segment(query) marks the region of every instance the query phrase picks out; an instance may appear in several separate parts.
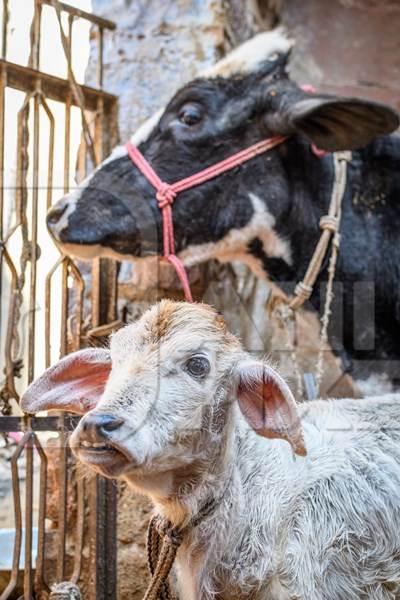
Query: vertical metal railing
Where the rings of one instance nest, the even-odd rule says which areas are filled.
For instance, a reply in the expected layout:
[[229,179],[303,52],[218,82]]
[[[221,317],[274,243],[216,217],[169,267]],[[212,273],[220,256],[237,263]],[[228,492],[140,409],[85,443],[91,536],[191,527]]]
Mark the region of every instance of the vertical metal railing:
[[[7,62],[9,3],[3,0],[3,13],[0,70],[0,288],[6,277],[8,293],[0,296],[7,315],[6,323],[0,323],[0,356],[4,379],[0,381],[0,433],[23,432],[11,460],[15,529],[14,551],[9,581],[5,589],[0,591],[0,600],[9,600],[21,584],[20,561],[23,544],[25,552],[22,586],[24,600],[29,600],[36,594],[49,592],[50,583],[67,580],[77,584],[83,574],[85,530],[91,531],[90,598],[98,600],[113,599],[116,595],[116,494],[114,485],[98,476],[87,486],[83,480],[75,481],[69,474],[70,456],[66,440],[72,421],[70,417],[29,417],[19,415],[17,407],[21,388],[16,379],[22,374],[27,384],[36,376],[38,336],[42,335],[37,326],[38,262],[41,257],[39,229],[47,209],[53,202],[54,164],[63,164],[63,194],[69,191],[70,179],[72,110],[80,109],[82,123],[82,138],[78,158],[78,177],[85,175],[88,163],[94,168],[117,141],[116,98],[103,91],[103,43],[105,32],[114,29],[114,23],[55,0],[32,0],[34,10],[31,28],[30,53],[27,67]],[[44,313],[45,363],[48,367],[55,355],[51,345],[54,312],[59,311],[61,325],[60,338],[60,356],[87,343],[87,332],[116,319],[116,263],[106,260],[94,260],[90,280],[90,310],[85,307],[88,276],[83,276],[78,265],[69,257],[60,256],[44,276]],[[5,115],[7,110],[6,89],[18,90],[25,93],[15,127],[17,142],[16,183],[13,197],[15,222],[8,230],[4,224],[5,192]],[[74,24],[78,18],[86,20],[97,30],[97,89],[77,84],[72,66]],[[41,46],[45,41],[42,21],[44,5],[50,7],[58,19],[61,41],[69,75],[64,80],[40,71]],[[50,460],[56,461],[58,476],[57,554],[54,568],[50,570],[47,558],[46,506],[48,491],[48,466]],[[36,478],[39,482],[38,533],[36,568],[32,565],[33,531],[33,499]],[[64,104],[64,140],[61,149],[56,144],[56,121],[51,102]],[[58,431],[59,447],[56,455],[48,455],[40,440],[40,431]],[[46,194],[42,202],[40,168],[42,161],[43,119],[47,120]],[[68,521],[68,499],[73,489],[76,499],[76,522],[72,533]],[[67,549],[67,541],[71,532],[75,539],[72,559]],[[22,490],[20,468],[25,470],[25,486]],[[61,288],[54,289],[55,277],[61,277]],[[87,502],[90,509],[90,523],[86,523]],[[23,307],[27,305],[27,319],[23,318]],[[22,508],[22,492],[24,496],[24,512]],[[13,243],[18,235],[19,245]],[[26,339],[26,350],[21,339]]]

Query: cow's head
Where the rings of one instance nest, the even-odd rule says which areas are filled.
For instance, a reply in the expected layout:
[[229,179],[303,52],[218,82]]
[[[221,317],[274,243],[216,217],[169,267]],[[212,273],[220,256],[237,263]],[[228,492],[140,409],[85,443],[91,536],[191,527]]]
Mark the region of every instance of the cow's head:
[[[235,51],[204,76],[189,83],[177,92],[164,110],[132,138],[161,178],[170,183],[190,175],[268,136],[281,134],[291,136],[283,145],[209,182],[179,194],[173,208],[177,251],[187,265],[214,257],[224,260],[246,255],[249,243],[255,239],[261,240],[265,255],[290,262],[290,248],[279,232],[279,224],[284,222],[290,209],[293,183],[290,179],[288,157],[310,152],[310,143],[329,151],[360,148],[376,137],[393,131],[398,125],[398,118],[390,108],[370,101],[307,94],[288,78],[285,69],[290,43],[279,30],[260,35]],[[162,253],[161,219],[153,188],[132,163],[125,148],[117,149],[84,184],[56,204],[48,214],[48,226],[56,241],[65,252],[79,257],[108,256],[127,258],[144,257]],[[302,177],[308,177],[299,167]]]
[[49,369],[28,388],[22,400],[22,408],[29,413],[51,409],[71,411],[84,415],[71,438],[71,446],[78,458],[89,466],[107,476],[116,477],[129,474],[130,481],[145,491],[172,494],[172,487],[202,473],[210,474],[218,461],[224,461],[230,450],[229,442],[240,408],[250,426],[263,437],[287,439],[297,454],[305,454],[301,428],[294,399],[287,385],[269,365],[256,361],[244,352],[238,340],[229,333],[221,316],[208,305],[163,301],[150,309],[135,323],[120,330],[112,337],[110,349],[87,349],[71,354]]

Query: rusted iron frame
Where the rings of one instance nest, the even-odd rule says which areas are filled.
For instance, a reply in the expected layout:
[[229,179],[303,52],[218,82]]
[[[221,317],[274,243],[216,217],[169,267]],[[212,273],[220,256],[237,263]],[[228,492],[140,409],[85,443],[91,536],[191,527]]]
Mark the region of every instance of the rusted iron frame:
[[[40,90],[40,83],[37,83],[37,90],[27,95],[18,116],[18,141],[22,143],[22,131],[24,115],[29,106],[30,101],[34,98],[34,123],[33,178],[33,190],[31,221],[31,237],[28,249],[23,250],[29,254],[21,265],[22,272],[19,278],[15,266],[5,247],[0,253],[4,257],[11,275],[11,291],[8,319],[8,332],[6,338],[6,384],[9,392],[18,400],[18,395],[13,381],[14,377],[14,364],[12,348],[14,339],[13,332],[16,315],[16,311],[20,309],[22,289],[24,285],[24,271],[27,259],[31,262],[30,292],[29,297],[28,336],[28,381],[32,381],[34,373],[34,355],[35,319],[36,309],[35,305],[36,289],[36,265],[38,258],[37,231],[37,213],[39,182],[38,180],[39,164],[39,106],[42,105],[49,119],[50,127],[49,157],[48,164],[48,183],[52,184],[53,153],[54,143],[54,120]],[[21,225],[26,229],[27,223],[22,198],[22,181],[25,175],[23,169],[22,156],[19,151],[17,163],[17,179],[16,202],[17,221],[7,236],[6,243]]]
[[[44,578],[45,519],[46,513],[47,469],[47,458],[39,441],[32,428],[32,420],[35,424],[37,419],[29,417],[20,417],[20,427],[26,430],[15,451],[11,461],[13,488],[15,527],[15,536],[12,567],[10,581],[0,597],[1,600],[8,600],[17,585],[22,545],[22,515],[19,472],[18,467],[18,460],[25,449],[26,456],[25,521],[25,550],[24,573],[24,600],[32,600],[33,582],[31,558],[32,554],[32,532],[33,522],[32,518],[33,486],[33,452],[36,448],[40,461],[40,478],[38,532],[38,548],[35,579],[36,584],[44,591],[49,591],[49,587]],[[10,419],[14,420],[14,417],[1,417],[0,424],[4,426],[3,419],[11,423]]]
[[[101,489],[96,495],[96,500],[98,504],[99,512],[96,529],[103,529],[104,531],[101,537],[111,541],[111,546],[115,545],[115,526],[108,527],[109,519],[101,519],[100,511],[105,516],[108,514],[114,514],[114,520],[116,507],[115,500],[115,489],[107,489],[109,481],[100,480],[98,487],[106,487],[103,494]],[[100,563],[106,564],[109,577],[105,575],[101,578],[96,577],[96,600],[102,597],[109,598],[115,595],[115,566],[112,561],[103,562],[99,556]],[[36,12],[33,27],[33,35],[34,41],[32,55],[32,64],[38,69],[40,54],[40,9]],[[33,473],[31,460],[29,456],[33,451],[32,443],[29,441],[27,451],[27,495],[26,510],[28,511],[31,504],[32,496],[32,481]],[[97,22],[101,30],[100,34],[99,51],[98,83],[102,82],[102,60],[103,52],[102,35],[103,33],[102,28],[108,27],[108,23],[104,22]],[[101,105],[101,119],[104,115],[104,106],[111,98],[110,108],[115,112],[115,99],[108,95],[101,93],[97,95],[97,106]],[[26,561],[30,561],[32,539],[31,537],[32,523],[28,520],[32,518],[26,512],[27,525],[26,554]],[[32,589],[32,582],[30,565],[26,563],[25,588],[25,598],[30,597]],[[39,76],[47,84],[49,79],[56,80],[56,78],[35,72],[30,74],[34,77],[35,87],[38,83]],[[84,505],[82,505],[83,495],[83,490],[81,490],[79,504],[81,517],[78,521],[78,527],[83,528],[83,515]],[[10,233],[10,236],[21,224],[21,218],[25,218],[23,211],[22,201],[20,199],[19,204],[19,221]],[[11,65],[14,75],[17,71],[17,77],[26,74],[26,69],[18,68],[18,65]],[[81,555],[79,553],[79,560],[75,564],[73,576],[75,578],[79,577]],[[63,260],[63,274],[64,284],[66,283],[67,271],[67,266]],[[57,429],[65,430],[65,423],[58,419]],[[115,268],[107,273],[107,278],[110,279],[110,272],[115,284]],[[69,22],[70,26],[69,31],[69,43],[71,39],[72,23],[73,19],[70,17]],[[35,94],[35,111],[37,115],[39,106],[37,96]],[[97,536],[96,555],[99,555],[99,551],[101,542],[99,544],[99,536]],[[81,98],[77,95],[77,100],[76,104],[80,106],[83,114]],[[74,11],[76,15],[85,18],[86,15],[81,11]],[[106,313],[111,314],[115,317],[115,309],[108,308]],[[50,156],[53,155],[52,149],[54,144],[54,135],[53,139],[50,143]],[[63,335],[62,346],[66,347],[67,340]],[[77,270],[73,277],[78,280],[80,275]],[[26,91],[26,87],[24,84],[21,89],[16,84],[16,88]],[[2,68],[2,72],[6,72],[8,65]],[[52,113],[44,107],[49,117]],[[54,1],[42,3],[54,5]],[[114,296],[111,303],[115,306],[115,298]],[[83,91],[83,95],[87,94],[87,87]],[[37,170],[34,166],[34,179]],[[52,168],[49,168],[49,177],[52,172]],[[96,138],[101,141],[102,134]],[[83,288],[81,288],[81,299],[83,296]],[[28,105],[31,98],[29,97],[26,101]],[[65,472],[65,458],[64,461],[64,469],[60,470]],[[78,314],[78,320],[81,324],[81,320]],[[99,518],[102,522],[99,528]],[[102,573],[105,574],[105,569],[102,569]],[[114,592],[110,595],[111,588]],[[34,189],[37,189],[37,185],[34,185]],[[62,288],[66,290],[66,284]],[[17,429],[13,424],[13,430]],[[64,308],[66,296],[65,294],[64,301]],[[36,426],[40,423],[35,421]],[[62,4],[63,10],[66,6]],[[5,58],[5,51],[2,56]],[[65,317],[62,322],[65,324]],[[50,203],[49,196],[47,202]],[[31,92],[30,97],[34,96]],[[103,153],[99,152],[98,156]],[[24,107],[22,112],[26,109]]]
[[[4,60],[0,60],[0,67],[6,71],[7,75],[7,86],[20,91],[29,93],[35,91],[38,79],[39,80],[42,92],[47,100],[53,100],[64,103],[66,97],[70,91],[70,86],[67,80],[39,71],[10,62]],[[93,112],[97,111],[98,99],[102,98],[104,102],[104,110],[107,115],[112,110],[117,101],[116,96],[103,91],[84,85],[80,86],[84,102],[84,109]],[[80,106],[73,96],[70,101],[73,106]]]
[[[11,398],[19,399],[14,382],[15,372],[14,354],[16,354],[14,346],[19,350],[19,341],[17,325],[19,321],[21,307],[23,300],[23,290],[25,282],[25,271],[29,256],[28,227],[24,204],[24,194],[23,185],[25,185],[24,172],[25,161],[21,150],[17,154],[16,203],[16,222],[4,239],[2,253],[11,275],[11,292],[9,301],[7,334],[5,344],[6,381],[2,391],[3,401],[7,401]],[[18,275],[15,265],[8,252],[5,245],[12,236],[20,227],[22,239],[22,248],[20,258],[20,275]],[[17,123],[17,143],[19,149],[23,147],[24,126],[26,114],[30,101],[37,92],[26,94],[22,107],[18,112]]]
[[[71,6],[62,2],[59,2],[61,10],[75,17],[78,17],[88,21],[97,26],[101,28],[112,30],[116,30],[116,24],[111,21],[82,10]],[[52,0],[38,0],[41,4],[46,5],[52,6],[53,4]]]
[[62,11],[59,0],[51,0],[51,5],[54,7],[58,20],[61,40],[65,56],[67,61],[68,73],[68,78],[71,91],[77,103],[81,110],[82,126],[83,131],[91,157],[94,166],[96,166],[96,160],[93,141],[89,126],[85,117],[85,105],[81,87],[76,81],[72,66],[72,57],[70,44],[70,40],[64,31],[62,21]]
[[25,445],[28,441],[31,435],[31,432],[26,432],[21,439],[12,457],[11,462],[12,480],[14,507],[15,529],[15,536],[11,574],[8,584],[0,597],[0,600],[8,600],[10,597],[17,584],[22,543],[22,512],[19,481],[20,482],[18,467],[18,460],[24,449]]
[[19,396],[16,390],[14,380],[14,364],[12,351],[13,341],[13,332],[16,306],[17,302],[16,295],[17,297],[18,274],[15,266],[4,244],[0,249],[0,252],[9,270],[11,277],[10,287],[11,291],[9,302],[7,325],[7,330],[5,344],[5,371],[6,379],[3,391],[11,398],[19,399]]

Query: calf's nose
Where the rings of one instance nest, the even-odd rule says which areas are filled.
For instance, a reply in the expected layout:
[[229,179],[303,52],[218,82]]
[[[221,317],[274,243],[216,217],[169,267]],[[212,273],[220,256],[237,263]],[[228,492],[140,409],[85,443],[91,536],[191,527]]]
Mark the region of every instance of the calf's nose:
[[107,439],[109,433],[119,428],[124,423],[124,419],[108,414],[97,414],[89,414],[82,419],[81,425],[84,436],[92,441]]

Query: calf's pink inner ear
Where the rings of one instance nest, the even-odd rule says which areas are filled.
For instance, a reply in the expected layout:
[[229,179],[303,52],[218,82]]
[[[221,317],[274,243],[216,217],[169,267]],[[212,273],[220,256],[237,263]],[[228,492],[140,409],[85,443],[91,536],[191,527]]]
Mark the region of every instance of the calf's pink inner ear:
[[59,362],[48,369],[28,387],[21,399],[20,405],[23,411],[30,414],[53,409],[82,414],[92,409],[97,403],[102,395],[111,370],[111,360],[109,351],[105,349],[89,348],[65,356]]
[[239,368],[238,400],[241,411],[249,424],[257,434],[270,439],[274,438],[283,439],[290,443],[295,453],[302,456],[306,455],[302,429],[294,398],[290,390],[283,380],[270,368],[261,364],[250,364]]

